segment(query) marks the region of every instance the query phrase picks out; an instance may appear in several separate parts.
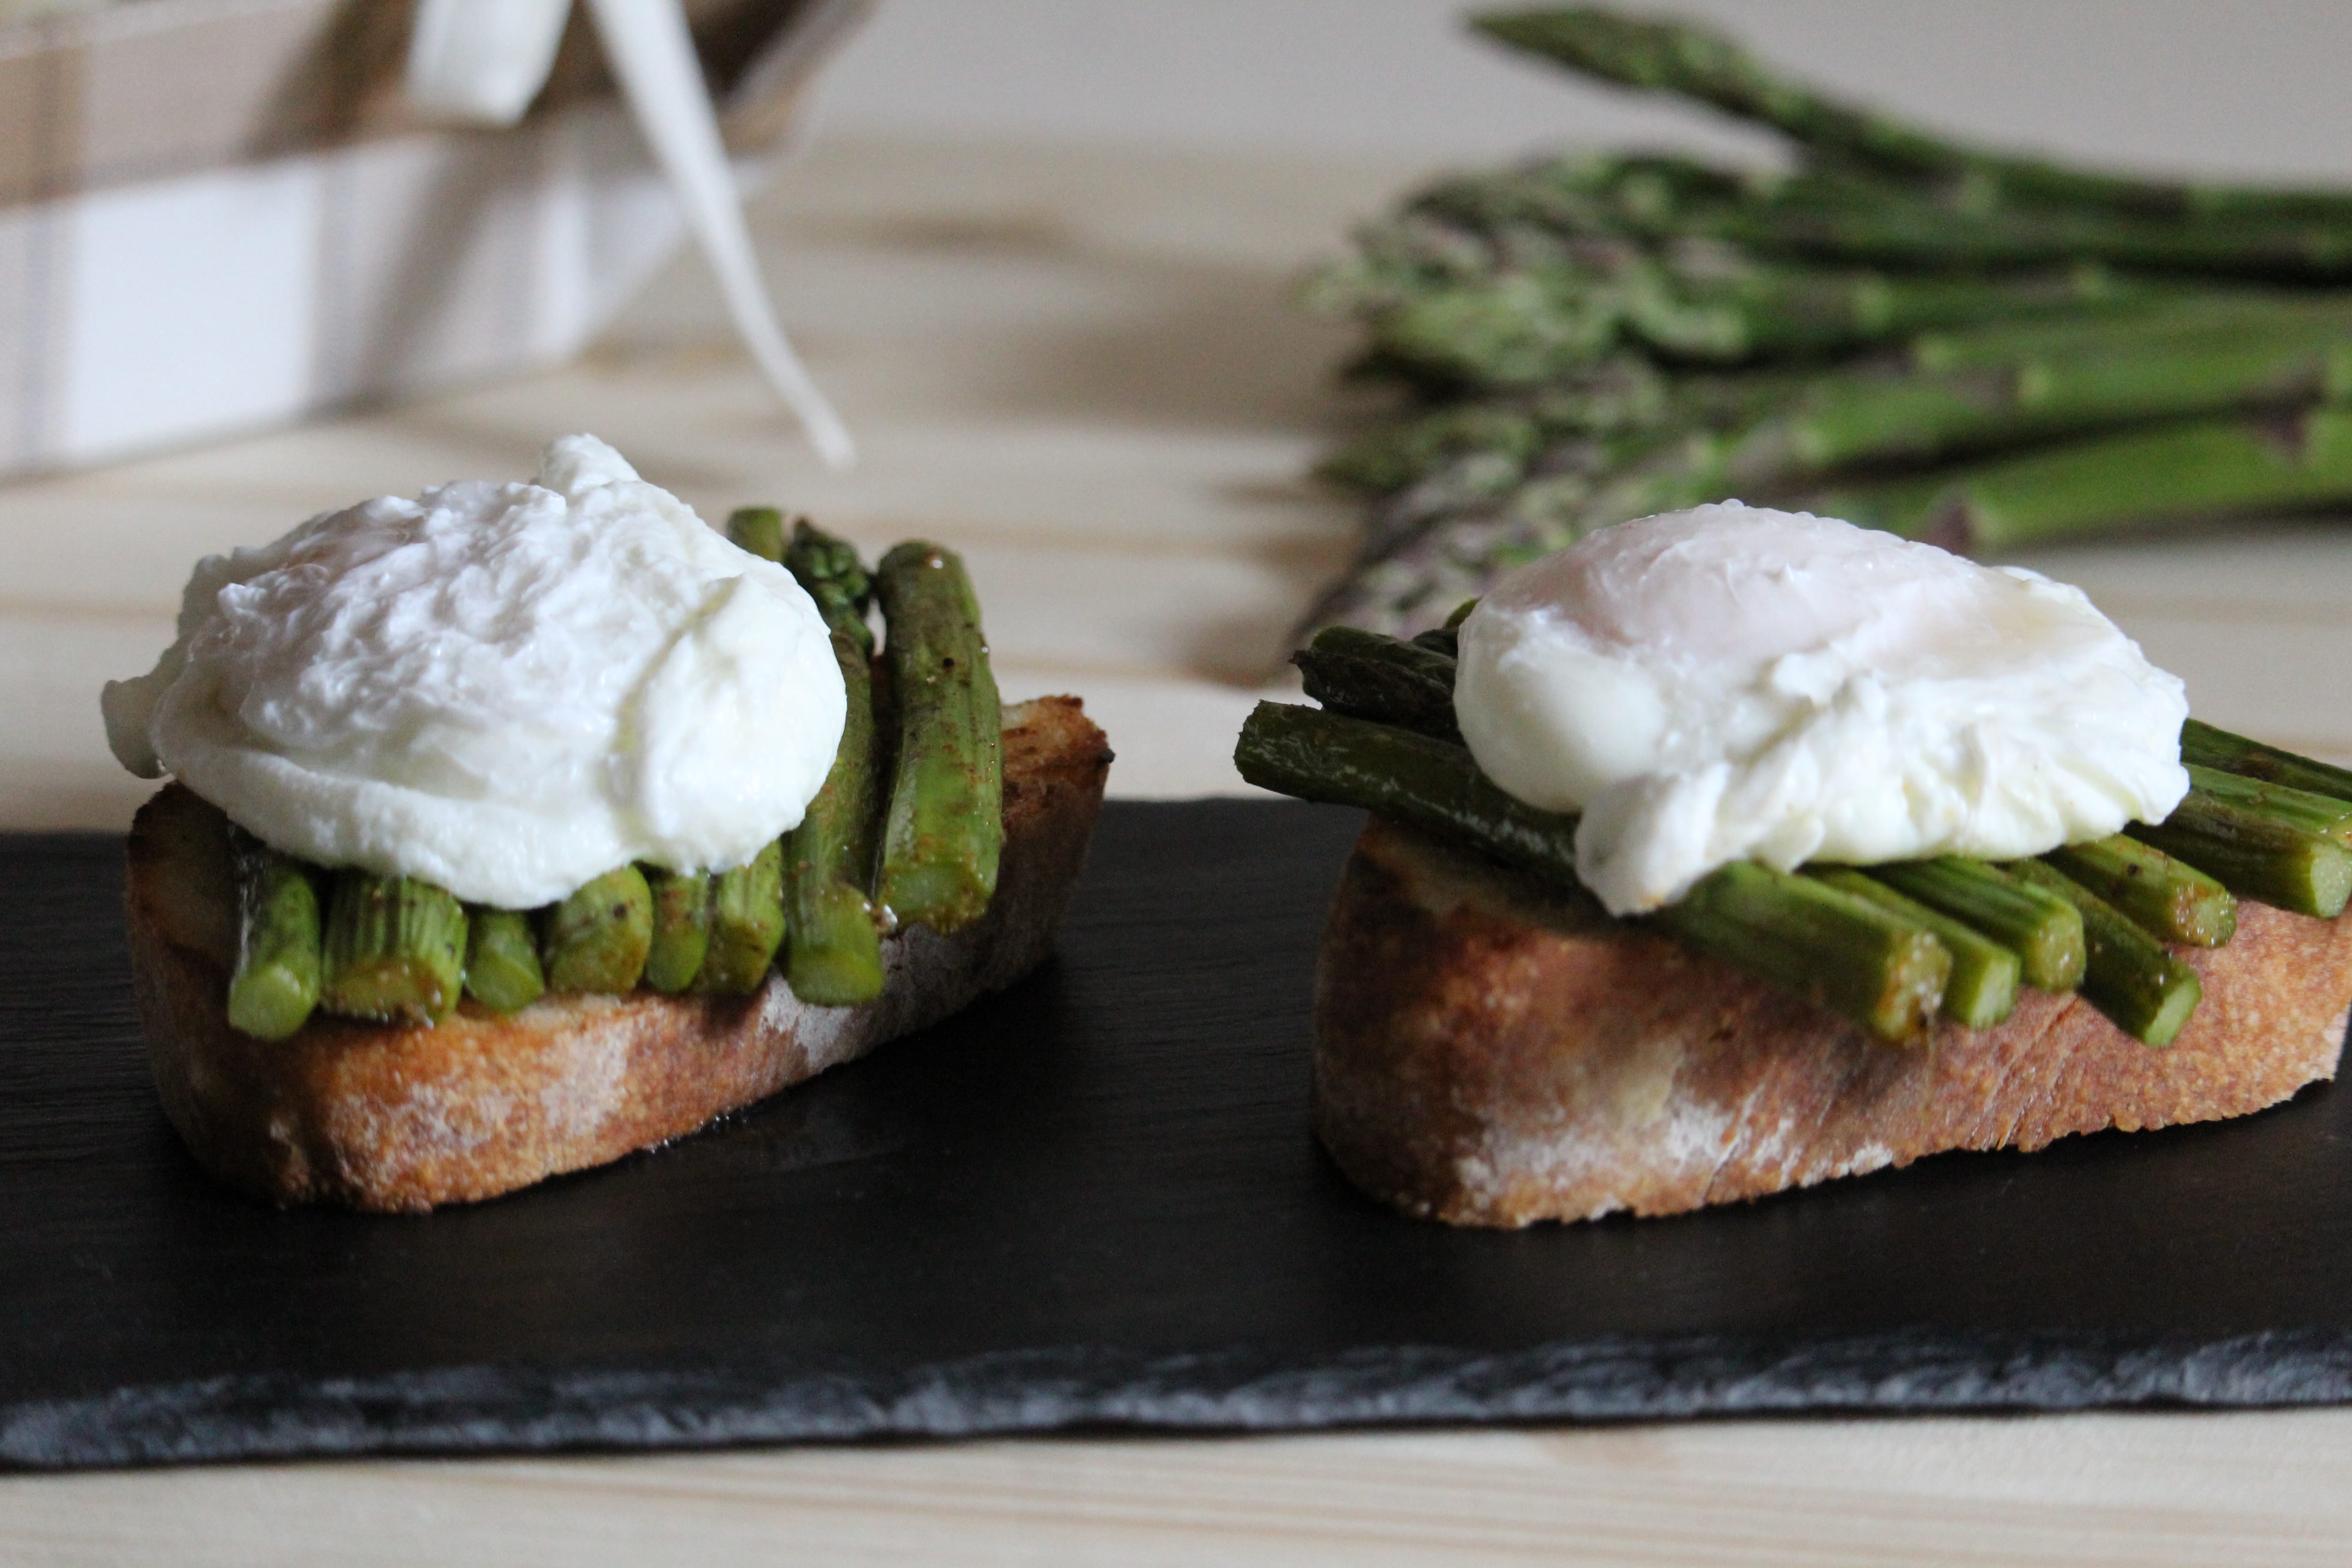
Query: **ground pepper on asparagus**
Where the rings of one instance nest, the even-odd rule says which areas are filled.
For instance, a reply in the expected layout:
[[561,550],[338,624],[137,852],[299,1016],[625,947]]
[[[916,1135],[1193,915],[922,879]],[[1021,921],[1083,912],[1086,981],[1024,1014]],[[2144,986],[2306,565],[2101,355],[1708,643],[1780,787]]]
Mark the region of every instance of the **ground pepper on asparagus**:
[[1559,156],[1440,179],[1359,232],[1352,253],[1308,279],[1307,302],[1360,325],[1355,375],[1395,384],[1402,406],[1331,453],[1320,471],[1367,498],[1358,559],[1308,619],[1411,637],[1513,567],[1631,517],[1731,498],[1825,512],[1961,549],[1991,550],[2150,523],[2352,504],[2352,193],[2138,179],[1958,142],[1790,78],[1706,27],[1571,7],[1478,16],[1472,25],[1496,42],[1612,86],[1682,98],[1774,131],[1790,142],[1790,168],[1767,172],[1647,153]]

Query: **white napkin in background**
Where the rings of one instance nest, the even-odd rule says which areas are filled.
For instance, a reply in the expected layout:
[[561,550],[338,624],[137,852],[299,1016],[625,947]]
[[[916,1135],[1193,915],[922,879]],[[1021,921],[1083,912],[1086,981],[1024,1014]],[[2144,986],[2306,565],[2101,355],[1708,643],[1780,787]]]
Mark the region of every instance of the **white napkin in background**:
[[[855,447],[846,426],[805,372],[777,321],[758,268],[734,179],[679,0],[588,0],[589,8],[626,101],[717,278],[736,329],[757,364],[796,416],[816,452],[830,468],[846,468],[855,461]],[[551,69],[571,0],[419,0],[407,66],[406,90],[420,109],[440,117],[505,127],[520,121]]]

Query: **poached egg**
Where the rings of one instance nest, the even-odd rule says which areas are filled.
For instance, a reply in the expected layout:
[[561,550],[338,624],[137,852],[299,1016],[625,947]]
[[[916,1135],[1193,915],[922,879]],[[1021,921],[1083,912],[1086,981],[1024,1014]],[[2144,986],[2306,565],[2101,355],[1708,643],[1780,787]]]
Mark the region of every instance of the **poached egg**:
[[107,685],[100,701],[112,750],[142,777],[169,772],[272,847],[315,863],[428,879],[467,900],[517,910],[555,901],[614,866],[639,859],[688,872],[740,866],[799,821],[830,770],[845,723],[845,691],[820,611],[786,569],[740,549],[593,436],[569,436],[548,447],[535,482],[464,481],[317,516],[270,544],[203,560],[185,588],[176,639],[148,675]]
[[2130,820],[2161,821],[2188,791],[2178,736],[2188,711],[2184,683],[2157,667],[2078,590],[2020,567],[1985,567],[1937,548],[1833,520],[1720,502],[1606,529],[1506,577],[1461,625],[1455,706],[1462,734],[1482,770],[1509,795],[1542,809],[1582,813],[1575,836],[1579,876],[1613,914],[1633,914],[1671,903],[1712,869],[1742,858],[1790,870],[1808,861],[1866,864],[1952,853],[2006,860],[2115,833]]

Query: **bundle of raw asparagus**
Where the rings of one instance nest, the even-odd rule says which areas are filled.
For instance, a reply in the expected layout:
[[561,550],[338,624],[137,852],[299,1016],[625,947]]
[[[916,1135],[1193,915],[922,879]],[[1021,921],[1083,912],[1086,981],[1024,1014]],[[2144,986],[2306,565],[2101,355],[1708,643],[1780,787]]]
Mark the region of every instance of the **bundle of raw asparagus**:
[[[2202,998],[2198,974],[2163,944],[2219,945],[2235,933],[2239,895],[2315,918],[2334,919],[2352,901],[2352,773],[2269,748],[2191,720],[2181,738],[2193,787],[2166,822],[2001,866],[1958,856],[1858,868],[1818,866],[1795,874],[1745,861],[1721,867],[1648,920],[1688,944],[1853,1018],[1887,1040],[1915,1038],[1937,1016],[1977,1029],[2007,1018],[2022,985],[2079,993],[2124,1031],[2156,1047],[2170,1044]],[[1244,724],[1234,760],[1248,782],[1303,799],[1364,807],[1563,887],[1575,889],[1575,816],[1529,807],[1487,780],[1461,742],[1453,710],[1454,633],[1442,627],[1406,642],[1351,626],[1328,626],[1295,658],[1321,710],[1263,701]]]
[[[869,579],[852,546],[799,521],[787,540],[779,511],[761,507],[736,511],[728,531],[738,545],[787,565],[823,613],[848,695],[844,733],[830,773],[800,825],[742,867],[710,875],[627,864],[603,874],[549,908],[530,911],[467,905],[425,880],[347,869],[327,874],[237,833],[240,953],[226,1003],[230,1022],[260,1039],[287,1038],[317,1009],[366,1020],[432,1023],[454,1011],[462,993],[495,1012],[513,1012],[549,992],[748,994],[761,988],[782,947],[785,978],[802,1001],[841,1007],[874,1001],[883,988],[882,927],[914,923],[950,932],[981,917],[992,895],[1003,837],[998,700],[974,595],[961,561],[938,546],[911,541],[887,552]],[[887,634],[882,665],[889,692],[877,710],[869,600],[879,600]],[[877,713],[896,717],[895,739],[882,744]]]
[[1742,172],[1664,155],[1569,156],[1441,181],[1360,233],[1355,253],[1309,280],[1310,302],[1361,321],[1368,340],[1357,371],[1406,386],[1409,409],[1330,455],[1323,472],[1373,497],[1360,559],[1314,619],[1410,634],[1430,627],[1509,567],[1630,517],[1733,497],[1834,515],[1963,550],[1988,551],[2148,521],[2352,503],[2352,193],[2158,184],[1979,151],[1815,94],[1706,30],[1576,8],[1479,17],[1474,25],[1496,39],[1607,81],[1682,95],[1783,132],[1795,145],[1792,173]]

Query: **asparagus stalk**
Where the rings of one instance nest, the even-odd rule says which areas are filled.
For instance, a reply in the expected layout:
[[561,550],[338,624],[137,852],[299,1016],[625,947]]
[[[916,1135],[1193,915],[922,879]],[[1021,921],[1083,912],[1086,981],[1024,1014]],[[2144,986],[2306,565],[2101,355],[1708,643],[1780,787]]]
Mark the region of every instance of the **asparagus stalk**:
[[2106,350],[2021,353],[2004,363],[1979,363],[1965,368],[1891,375],[1861,371],[1820,375],[1787,409],[1723,438],[1717,473],[1718,484],[1776,484],[1860,463],[1921,459],[2089,430],[2101,426],[2255,406],[2281,407],[2352,395],[2352,322],[2317,332],[2309,323],[2285,323],[2262,332],[2239,331],[2219,340],[2182,333],[2116,337]]
[[2129,213],[2050,207],[2004,207],[1984,212],[1962,211],[1898,189],[1816,175],[1792,177],[1765,197],[1684,209],[1659,227],[1765,250],[1881,266],[1990,268],[2043,266],[2081,258],[2151,270],[2309,283],[2342,281],[2352,275],[2352,224],[2293,217],[2155,219]]
[[635,989],[644,971],[653,942],[652,892],[641,870],[628,864],[597,877],[541,913],[540,936],[547,989],[557,993],[623,994]]
[[1832,868],[1811,872],[1825,883],[1884,907],[1895,916],[1932,933],[1950,953],[1950,972],[1938,1006],[1942,1016],[1967,1028],[1982,1028],[1999,1023],[2012,1013],[2023,970],[2019,954],[1961,921],[1907,897],[1885,883],[1853,868]]
[[1869,876],[2002,943],[2021,958],[2023,980],[2040,989],[2055,992],[2074,990],[2082,981],[2085,960],[2083,918],[2075,906],[2065,899],[1975,858],[1949,856],[1926,860],[1882,864],[1869,868]]
[[1908,179],[1935,182],[1961,207],[1980,209],[2005,201],[2068,203],[2154,215],[2268,215],[2352,224],[2352,200],[2334,191],[2218,187],[2109,175],[1969,147],[1898,120],[1827,98],[1772,70],[1719,33],[1685,23],[1635,20],[1592,6],[1476,16],[1472,25],[1511,47],[1544,56],[1581,72],[1639,89],[1671,92],[1780,131],[1815,152]]
[[493,1011],[509,1014],[537,1000],[547,989],[530,915],[525,911],[469,905],[464,984],[466,993]]
[[[1885,1039],[1904,1039],[1919,1033],[1935,1013],[1951,966],[1950,954],[1934,936],[1873,902],[1818,881],[1742,862],[1713,872],[1679,902],[1650,918],[1694,946],[1860,1022]],[[1368,808],[1530,871],[1558,886],[1575,889],[1574,817],[1528,807],[1487,781],[1462,746],[1397,728],[1297,706],[1260,702],[1244,726],[1234,758],[1245,781],[1305,799]]]
[[2191,797],[2214,802],[2265,816],[2352,848],[2352,800],[2272,783],[2191,762],[2186,766],[2191,781]]
[[702,970],[711,942],[712,879],[702,872],[680,872],[655,867],[640,868],[646,879],[651,900],[651,935],[641,982],[656,992],[672,994],[688,991]]
[[1306,693],[1333,710],[1407,728],[1442,739],[1460,741],[1453,704],[1455,661],[1451,654],[1344,626],[1322,629],[1291,661],[1302,670]]
[[723,871],[714,879],[709,946],[695,987],[705,994],[746,995],[760,989],[785,934],[782,847],[772,840],[748,865]]
[[375,1021],[431,1025],[450,1015],[460,998],[468,923],[461,903],[445,889],[415,879],[345,869],[334,877],[323,937],[320,1005],[332,1014]]
[[2181,737],[2182,756],[2185,763],[2352,803],[2352,771],[2318,762],[2234,734],[2192,718],[2185,722]]
[[2221,945],[2235,932],[2235,898],[2212,877],[2148,844],[2120,835],[2054,849],[2045,858],[2076,883],[2093,891],[2160,941],[2206,947]]
[[784,843],[784,894],[790,936],[785,974],[796,996],[820,1005],[847,1006],[869,1002],[880,994],[884,978],[878,920],[868,892],[874,873],[882,775],[870,658],[872,638],[864,616],[869,585],[853,548],[803,523],[796,528],[786,562],[824,613],[847,697],[843,739],[823,788]]
[[2008,868],[2017,879],[2066,898],[2081,913],[2085,931],[2086,964],[2080,993],[2121,1029],[2156,1048],[2170,1045],[2201,998],[2201,984],[2195,971],[2171,955],[2132,919],[2045,862],[2024,859]]
[[1919,1037],[1936,1014],[1954,967],[1951,952],[1932,933],[1874,900],[1805,877],[1789,876],[1748,861],[1723,867],[1694,886],[1683,900],[1650,918],[1689,944],[1862,1024],[1882,1039],[1897,1042]]
[[300,861],[272,849],[242,829],[230,829],[238,905],[238,952],[227,994],[226,1016],[232,1026],[255,1038],[278,1041],[300,1030],[320,1000],[321,983],[321,929],[318,893],[310,870]]
[[960,558],[937,545],[910,541],[893,548],[880,562],[873,582],[887,630],[886,651],[898,718],[898,748],[882,840],[878,902],[900,924],[924,924],[944,934],[981,918],[993,892],[1003,839],[999,701],[974,594]]
[[729,516],[727,536],[740,548],[771,562],[782,563],[785,547],[782,512],[774,507],[747,507],[736,510]]
[[2293,801],[2251,802],[2194,787],[2162,825],[2133,825],[2132,837],[2212,877],[2233,892],[2294,912],[2330,920],[2342,913],[2352,895],[2352,853],[2339,838],[2297,825],[2301,814]]
[[2201,419],[2068,443],[2014,457],[1992,458],[1922,479],[1823,489],[1807,502],[1812,510],[1974,552],[1996,551],[2137,521],[2325,506],[2352,500],[2352,412],[2325,406],[2292,416]]
[[1729,365],[1892,342],[1920,332],[2014,321],[2086,307],[2116,310],[2164,297],[2154,285],[2120,285],[2103,268],[2090,264],[2011,278],[1897,272],[1783,262],[1710,274],[1646,257],[1620,260],[1610,269],[1559,263],[1401,287],[1360,310],[1370,329],[1370,369],[1444,387],[1534,389],[1593,373],[1635,344],[1679,362]]
[[861,563],[854,545],[814,527],[806,519],[797,520],[782,562],[816,603],[831,631],[850,637],[861,658],[871,658],[875,640],[866,616],[874,596],[874,582]]

